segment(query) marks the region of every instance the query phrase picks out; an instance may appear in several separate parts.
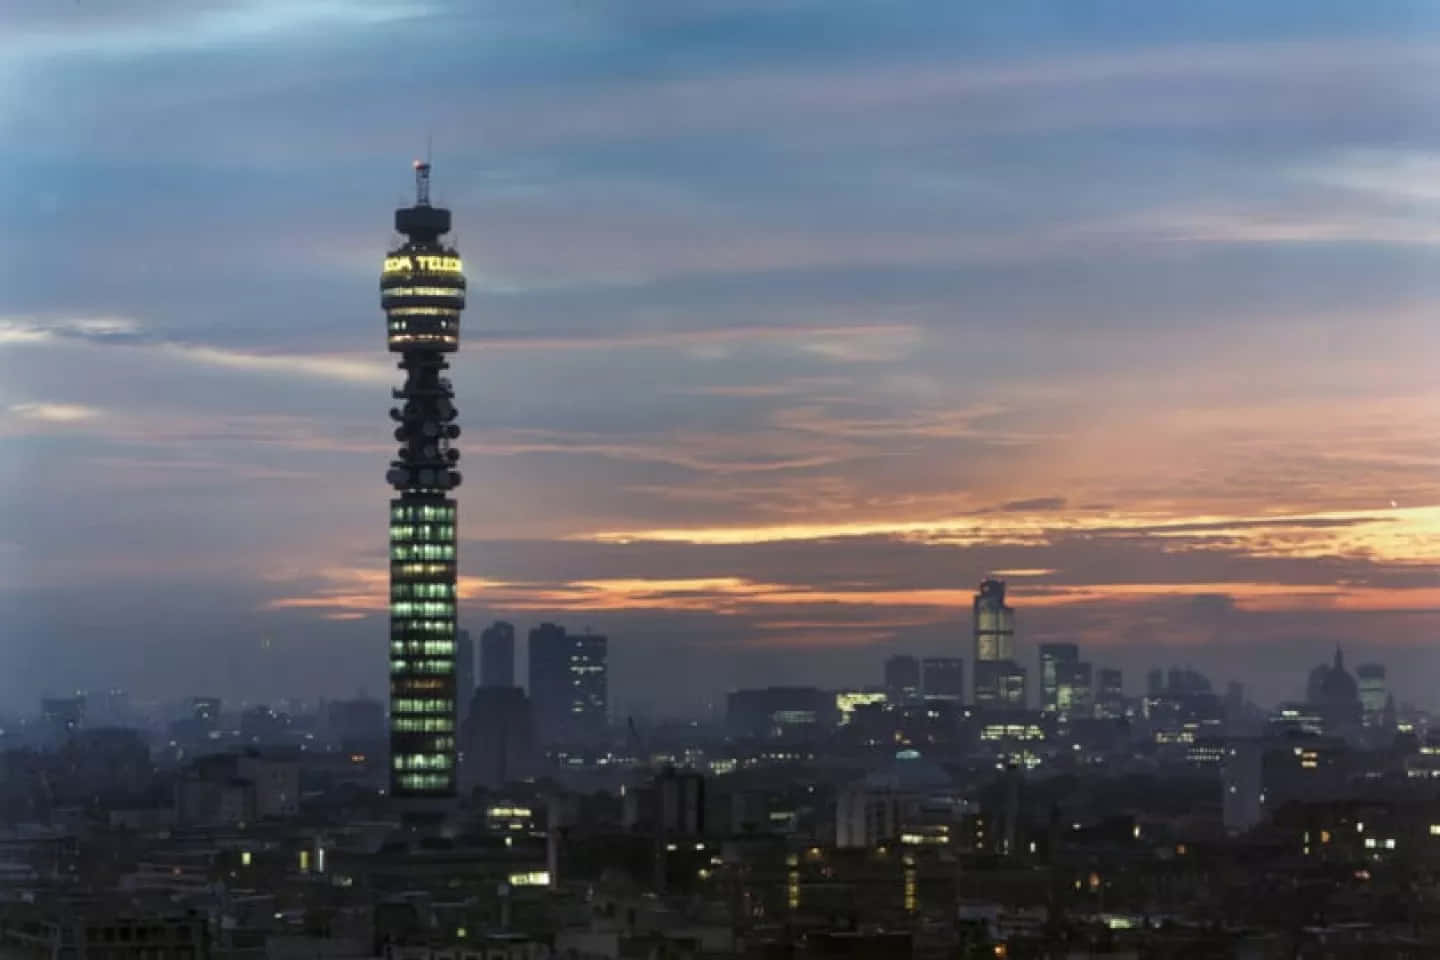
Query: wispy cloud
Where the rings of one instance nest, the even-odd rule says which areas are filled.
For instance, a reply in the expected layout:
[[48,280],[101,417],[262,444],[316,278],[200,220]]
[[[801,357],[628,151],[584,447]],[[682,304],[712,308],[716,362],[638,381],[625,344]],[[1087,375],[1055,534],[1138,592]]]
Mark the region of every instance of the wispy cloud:
[[[659,611],[727,617],[760,616],[768,631],[806,636],[813,631],[807,619],[811,611],[881,611],[880,620],[897,617],[906,624],[939,623],[964,614],[974,596],[969,588],[892,588],[857,586],[812,586],[801,583],[770,582],[739,576],[677,578],[658,576],[527,583],[472,577],[461,578],[460,599],[494,611],[544,614]],[[1270,583],[1237,580],[1210,582],[1111,583],[1082,585],[1013,585],[1014,602],[1029,610],[1068,606],[1141,604],[1160,599],[1222,599],[1231,609],[1260,612],[1330,609],[1338,611],[1430,611],[1440,604],[1440,587],[1378,587],[1347,585]],[[274,598],[265,604],[266,609],[311,609],[329,617],[374,614],[386,609],[383,570],[331,570],[312,593]],[[884,624],[866,623],[871,630]]]
[[956,546],[990,544],[1046,544],[1063,535],[1085,534],[1096,537],[1147,537],[1172,544],[1171,549],[1202,549],[1220,542],[1228,548],[1241,547],[1256,556],[1303,556],[1372,555],[1391,563],[1440,564],[1440,507],[1394,508],[1312,515],[1204,517],[1182,520],[1156,515],[1127,514],[1110,511],[1072,511],[1058,515],[1047,507],[1027,515],[981,512],[967,516],[918,520],[850,520],[746,527],[742,526],[602,531],[575,537],[598,542],[633,543],[649,541],[718,545],[731,545],[876,537]]
[[10,414],[21,419],[51,423],[72,423],[78,421],[91,420],[101,416],[104,412],[94,407],[77,404],[34,402],[11,404],[7,409]]
[[152,352],[193,365],[270,375],[302,375],[350,383],[386,383],[394,379],[394,368],[373,356],[353,356],[330,354],[269,353],[180,342],[147,335],[139,322],[123,317],[42,318],[30,317],[0,317],[0,346],[19,346],[67,342]]
[[396,375],[390,365],[376,360],[358,357],[329,355],[266,354],[204,346],[170,343],[163,343],[158,348],[196,365],[264,374],[296,374],[352,383],[389,383]]
[[482,330],[466,336],[467,345],[483,349],[520,350],[582,350],[628,348],[658,348],[780,340],[799,340],[809,344],[818,339],[840,343],[886,337],[913,339],[918,332],[913,325],[886,323],[852,324],[739,324],[732,326],[689,329],[619,330],[601,332],[545,333],[489,332]]
[[71,55],[134,56],[229,46],[261,38],[295,40],[309,33],[345,27],[375,25],[414,16],[430,6],[417,2],[394,2],[375,0],[202,0],[195,2],[150,2],[119,5],[53,4],[28,0],[14,0],[18,6],[6,15],[13,21],[2,49],[12,56],[34,59]]

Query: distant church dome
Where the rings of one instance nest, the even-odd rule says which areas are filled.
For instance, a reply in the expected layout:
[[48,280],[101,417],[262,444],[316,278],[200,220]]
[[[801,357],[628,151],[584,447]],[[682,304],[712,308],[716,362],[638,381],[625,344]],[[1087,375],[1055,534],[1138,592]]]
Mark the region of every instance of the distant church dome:
[[1332,665],[1317,667],[1311,674],[1309,689],[1311,704],[1322,715],[1331,731],[1348,724],[1358,723],[1363,713],[1357,681],[1344,667],[1342,650],[1337,648]]
[[1359,697],[1357,680],[1344,668],[1342,652],[1337,648],[1333,665],[1328,671],[1321,685],[1321,695],[1324,702],[1335,704],[1347,704],[1353,701],[1358,702]]

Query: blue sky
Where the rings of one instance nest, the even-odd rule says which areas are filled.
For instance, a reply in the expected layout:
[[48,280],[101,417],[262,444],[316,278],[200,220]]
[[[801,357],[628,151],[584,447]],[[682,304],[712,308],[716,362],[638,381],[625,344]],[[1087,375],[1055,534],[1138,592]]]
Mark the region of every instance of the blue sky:
[[1259,696],[1289,696],[1336,641],[1393,664],[1401,694],[1428,704],[1440,603],[1436,293],[1440,165],[1437,16],[1422,5],[1051,3],[797,3],[49,2],[11,0],[0,56],[0,497],[3,701],[25,703],[36,690],[121,683],[148,697],[206,691],[254,699],[382,687],[385,391],[396,375],[384,353],[375,282],[393,207],[409,197],[409,161],[432,139],[437,198],[453,208],[472,293],[456,375],[467,480],[461,496],[466,622],[558,620],[612,631],[616,702],[677,708],[762,679],[869,682],[892,651],[965,653],[964,594],[989,570],[1012,570],[1023,644],[1071,636],[1131,674],[1173,659],[1232,674],[1238,648]]

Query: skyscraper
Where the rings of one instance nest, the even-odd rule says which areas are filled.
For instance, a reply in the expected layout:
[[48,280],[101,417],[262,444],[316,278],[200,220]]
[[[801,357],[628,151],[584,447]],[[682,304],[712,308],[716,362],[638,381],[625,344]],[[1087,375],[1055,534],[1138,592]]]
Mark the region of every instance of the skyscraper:
[[1005,585],[1003,581],[987,577],[980,585],[973,602],[974,663],[973,667],[974,701],[975,707],[1023,707],[1025,703],[1025,670],[1014,661],[1014,610],[1005,603]]
[[884,685],[888,696],[897,703],[919,696],[921,683],[920,666],[915,656],[897,655],[886,659],[884,670]]
[[476,687],[475,670],[475,649],[468,630],[457,630],[456,655],[455,659],[457,728],[463,728],[469,709],[472,696]]
[[463,785],[468,789],[478,786],[494,789],[533,774],[535,754],[533,715],[530,701],[523,690],[513,686],[489,686],[476,689],[462,732],[465,756],[461,773]]
[[1386,669],[1382,664],[1366,663],[1356,666],[1356,675],[1360,700],[1364,713],[1364,722],[1368,725],[1378,724],[1385,708],[1387,698],[1386,679]]
[[514,625],[503,621],[496,621],[482,633],[480,656],[480,682],[483,687],[515,687],[514,654]]
[[1125,716],[1125,708],[1122,671],[1114,668],[1104,668],[1099,671],[1096,715],[1105,718],[1118,718]]
[[926,699],[941,699],[962,703],[965,697],[964,662],[962,658],[940,657],[924,658],[922,663],[923,671],[922,678],[923,694]]
[[1077,645],[1073,643],[1061,642],[1039,644],[1039,672],[1040,706],[1043,711],[1054,713],[1057,709],[1059,678],[1062,664],[1078,662],[1079,654]]
[[973,603],[973,617],[975,662],[1013,660],[1014,610],[1005,604],[1005,582],[989,578],[981,582]]
[[1080,718],[1094,716],[1094,702],[1093,671],[1091,662],[1073,660],[1057,664],[1056,710],[1062,716],[1068,718]]
[[548,622],[531,630],[529,637],[529,689],[538,736],[542,744],[566,741],[577,742],[595,739],[604,735],[608,719],[608,695],[607,672],[608,642],[606,636],[590,634],[568,634],[563,627]]
[[381,302],[387,317],[389,351],[400,354],[399,368],[406,373],[404,386],[391,395],[403,404],[390,410],[400,448],[385,478],[399,495],[390,502],[390,573],[391,585],[390,686],[391,795],[403,798],[453,798],[456,786],[456,502],[448,495],[462,480],[454,468],[460,453],[450,445],[459,435],[451,383],[442,373],[449,367],[444,355],[458,348],[460,314],[465,302],[465,285],[459,253],[440,239],[450,230],[450,211],[429,204],[429,163],[416,163],[416,204],[395,211],[395,229],[406,238],[385,257],[380,283]]

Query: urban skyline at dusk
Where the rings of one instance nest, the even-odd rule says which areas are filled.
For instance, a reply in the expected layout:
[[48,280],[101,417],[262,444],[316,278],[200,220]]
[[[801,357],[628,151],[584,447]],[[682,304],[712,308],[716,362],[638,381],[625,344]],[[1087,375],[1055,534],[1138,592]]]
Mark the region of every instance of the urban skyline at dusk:
[[1308,668],[1334,653],[1386,663],[1397,698],[1433,708],[1440,620],[1440,325],[1435,322],[1440,166],[1440,21],[1405,4],[1369,11],[1221,4],[1147,20],[1144,4],[1108,4],[1081,24],[1036,3],[985,13],[927,4],[620,4],[605,11],[509,3],[156,3],[120,10],[21,2],[1,43],[0,188],[9,229],[0,233],[0,552],[5,618],[0,708],[32,708],[38,692],[121,686],[147,697],[345,696],[386,687],[388,390],[399,377],[385,353],[375,287],[390,208],[409,203],[405,166],[433,140],[436,204],[451,209],[468,280],[464,357],[450,373],[465,416],[457,620],[475,636],[499,618],[525,633],[546,620],[607,635],[611,711],[694,712],[739,686],[874,683],[888,655],[971,657],[971,601],[982,577],[1003,578],[1016,614],[1016,658],[1034,675],[1039,644],[1074,641],[1138,690],[1148,667],[1188,663],[1273,701],[1300,697]]

